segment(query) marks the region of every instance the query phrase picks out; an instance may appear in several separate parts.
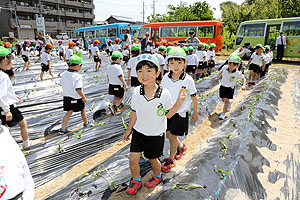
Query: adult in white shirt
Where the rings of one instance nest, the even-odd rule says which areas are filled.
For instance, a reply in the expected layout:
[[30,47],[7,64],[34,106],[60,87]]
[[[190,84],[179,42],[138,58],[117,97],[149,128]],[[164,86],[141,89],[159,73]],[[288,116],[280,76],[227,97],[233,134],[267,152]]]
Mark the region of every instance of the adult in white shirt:
[[286,37],[285,37],[283,32],[281,30],[280,35],[277,39],[276,42],[277,55],[277,59],[280,63],[281,62],[283,57],[284,51],[284,50],[286,47]]
[[124,41],[123,39],[124,45],[127,44],[129,45],[129,49],[130,49],[131,43],[131,34],[130,36],[129,31],[127,28],[125,31]]
[[0,125],[0,150],[1,154],[0,159],[0,200],[14,199],[33,200],[34,198],[34,183],[31,175],[29,169],[27,162],[22,152],[19,148],[17,144],[12,137],[7,127]]

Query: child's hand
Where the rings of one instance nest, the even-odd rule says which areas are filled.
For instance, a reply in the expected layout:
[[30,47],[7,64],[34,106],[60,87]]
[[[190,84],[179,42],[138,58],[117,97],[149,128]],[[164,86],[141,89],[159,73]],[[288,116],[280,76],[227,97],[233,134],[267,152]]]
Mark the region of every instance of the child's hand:
[[129,89],[127,85],[125,85],[125,91],[127,92]]
[[177,102],[181,104],[183,103],[187,95],[187,91],[188,91],[185,86],[182,86],[182,87],[179,92],[178,99],[177,97]]
[[219,78],[217,78],[216,77],[213,81],[215,84],[218,79]]
[[18,103],[22,103],[23,102],[21,98],[18,96],[16,96],[19,101]]
[[84,104],[85,102],[86,104],[87,100],[86,97],[85,97],[82,99]]
[[243,85],[241,89],[243,90],[246,90],[246,87],[244,86]]
[[199,118],[198,113],[196,113],[194,112],[192,116],[192,121],[194,125],[198,120]]
[[124,134],[122,140],[123,138],[123,142],[129,141],[130,140],[129,136],[131,135],[131,130],[127,129],[125,133]]
[[6,120],[7,121],[11,121],[13,117],[11,113],[12,112],[8,112],[5,114]]

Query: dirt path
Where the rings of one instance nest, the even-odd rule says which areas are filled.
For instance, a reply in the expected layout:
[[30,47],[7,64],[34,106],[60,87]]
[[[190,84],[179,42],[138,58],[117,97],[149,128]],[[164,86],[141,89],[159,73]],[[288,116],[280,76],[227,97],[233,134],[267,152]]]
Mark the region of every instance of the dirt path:
[[[182,159],[176,162],[176,166],[171,172],[164,175],[164,179],[172,178],[184,170],[187,163],[192,159],[193,155],[200,151],[200,148],[203,148],[206,144],[206,139],[210,137],[215,134],[218,130],[218,128],[222,125],[223,121],[219,120],[218,118],[223,109],[223,104],[219,105],[215,109],[210,116],[203,120],[203,123],[199,124],[193,132],[193,133],[188,135],[186,139],[182,142],[188,147],[188,151],[185,154]],[[155,193],[162,188],[162,184],[152,189],[144,187],[137,194],[137,195],[132,197],[130,196],[130,199],[134,199],[138,200],[142,199],[146,199],[150,196]],[[238,96],[234,98],[232,103],[231,112],[240,102],[242,100],[252,91],[248,90],[246,91],[239,91]],[[125,192],[120,192],[122,193],[114,192],[110,198],[110,200],[121,200],[128,199],[129,197]],[[153,175],[151,170],[144,178],[143,176],[142,182],[146,182]],[[230,111],[226,113],[226,117],[229,115]],[[118,188],[121,189],[123,188]]]
[[278,130],[267,135],[273,144],[277,145],[277,149],[273,152],[267,148],[261,148],[259,149],[262,155],[270,162],[270,166],[263,166],[264,173],[258,174],[259,179],[266,190],[267,195],[267,199],[273,200],[276,199],[298,199],[296,184],[298,179],[297,174],[300,159],[299,147],[300,135],[300,128],[295,119],[293,99],[292,92],[295,92],[295,84],[293,78],[296,69],[289,69],[288,72],[289,72],[287,80],[281,88],[283,93],[278,105],[279,110],[278,114],[275,118],[275,121],[271,120],[268,120],[271,126]]

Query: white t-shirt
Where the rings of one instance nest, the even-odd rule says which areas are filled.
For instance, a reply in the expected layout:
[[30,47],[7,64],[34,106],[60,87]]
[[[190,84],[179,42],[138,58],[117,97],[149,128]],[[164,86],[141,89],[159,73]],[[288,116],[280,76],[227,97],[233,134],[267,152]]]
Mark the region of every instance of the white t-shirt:
[[25,47],[25,51],[23,47],[22,49],[22,55],[24,55],[28,57],[29,57],[29,47]]
[[170,109],[173,105],[171,96],[169,92],[166,88],[158,87],[158,88],[153,99],[148,99],[145,95],[144,87],[142,84],[141,86],[135,87],[132,94],[131,108],[136,111],[136,115],[137,119],[133,127],[135,130],[147,136],[160,136],[166,131],[167,127],[167,119],[165,115],[166,111]]
[[76,46],[73,48],[73,52],[78,53],[80,48],[78,47],[80,46]]
[[162,67],[165,68],[165,58],[160,54],[158,53],[153,55],[156,56],[157,59],[160,66],[164,66]]
[[184,86],[185,86],[188,91],[188,94],[184,102],[181,106],[177,112],[178,113],[183,117],[186,117],[186,112],[190,110],[191,100],[191,96],[195,96],[197,92],[195,85],[195,83],[192,77],[186,73],[182,73],[178,80],[174,81],[171,76],[173,72],[172,71],[164,75],[163,80],[162,78],[161,86],[168,89],[171,95],[173,103],[174,101],[174,104],[177,100],[179,93],[179,92],[183,85]]
[[130,76],[133,77],[137,77],[136,67],[137,65],[137,57],[131,57],[128,62],[127,70],[128,69],[132,70],[130,72]]
[[40,44],[40,40],[36,40],[35,43],[36,43],[36,47],[38,47],[42,44]]
[[[10,105],[16,104],[19,100],[17,98],[11,82],[8,75],[2,71],[0,71],[0,106],[4,111],[4,112],[8,112],[10,107]],[[1,113],[3,114],[5,113]]]
[[62,44],[58,46],[59,53],[60,52],[64,52],[64,46]]
[[270,54],[268,53],[264,55],[265,59],[265,63],[268,64],[270,61]]
[[95,56],[98,54],[96,53],[100,51],[99,50],[98,46],[93,46],[91,49],[92,55]]
[[60,83],[61,84],[63,91],[62,90],[62,95],[66,97],[71,97],[75,99],[81,99],[82,97],[77,93],[76,89],[80,89],[79,88],[83,89],[83,84],[81,75],[78,72],[70,70],[68,70],[62,73]]
[[93,44],[89,44],[88,46],[88,50],[91,50],[93,46]]
[[66,59],[67,60],[71,59],[70,58],[73,54],[73,50],[69,48],[68,48],[65,53]]
[[274,60],[273,59],[273,52],[271,50],[269,53],[270,57],[270,61]]
[[126,49],[122,52],[123,56],[127,56],[128,58],[129,55],[129,51],[130,50]]
[[229,87],[234,88],[235,85],[237,81],[238,81],[244,78],[244,75],[237,69],[232,73],[228,71],[228,65],[225,65],[222,69],[222,74],[221,85],[225,87]]
[[42,46],[41,53],[45,52],[45,47],[43,47]]
[[149,45],[147,45],[146,50],[148,52],[152,52],[153,51],[153,47]]
[[166,55],[165,60],[165,65],[164,70],[168,70],[167,66],[168,64],[168,57]]
[[118,44],[114,44],[112,47],[113,52],[120,50],[121,50],[122,46]]
[[[34,183],[26,160],[24,155],[15,141],[12,137],[7,127],[3,126],[0,126],[0,150],[1,154],[0,159],[0,187],[6,185],[7,187],[6,191],[2,195],[1,200],[11,199],[23,192],[22,196],[24,200],[34,200]],[[0,190],[1,191],[0,195],[4,191]]]
[[197,55],[193,54],[188,54],[187,57],[187,65],[198,65],[199,62],[198,59]]
[[252,64],[252,63],[257,65],[259,66],[263,66],[263,62],[261,61],[265,60],[265,57],[262,52],[261,55],[257,55],[257,54],[255,51],[251,56],[252,61],[251,62],[250,64]]
[[[215,58],[215,50],[211,51],[212,50],[208,50],[207,53],[207,58],[208,62],[210,59],[213,60],[214,62]],[[212,59],[211,58],[212,56]]]
[[113,50],[112,44],[111,46],[108,46],[109,51],[112,52]]
[[238,48],[238,49],[234,51],[231,55],[232,57],[232,55],[239,56],[241,58],[246,54],[245,49],[247,48],[243,48],[241,51],[240,48]]
[[47,65],[48,65],[48,61],[50,61],[50,56],[47,52],[43,52],[41,56],[40,57],[41,63],[43,63]]
[[122,87],[123,83],[120,81],[119,77],[124,77],[124,76],[121,66],[118,64],[110,64],[107,69],[107,74],[109,82],[109,84],[116,85],[121,85]]
[[207,60],[207,52],[202,50],[198,51],[195,52],[195,53],[197,57],[199,62],[201,61],[202,62]]

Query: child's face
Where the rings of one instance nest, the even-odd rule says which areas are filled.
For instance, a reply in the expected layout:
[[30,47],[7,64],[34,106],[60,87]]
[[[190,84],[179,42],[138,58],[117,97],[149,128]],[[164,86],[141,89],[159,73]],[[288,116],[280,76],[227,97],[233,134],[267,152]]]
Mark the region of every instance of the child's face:
[[166,53],[166,51],[160,51],[161,55],[165,55]]
[[256,52],[259,54],[261,54],[262,50],[263,49],[259,48],[255,50],[257,51]]
[[236,63],[230,62],[229,65],[229,71],[232,71],[236,69],[237,67],[238,69],[239,63]]
[[143,84],[146,85],[152,84],[156,82],[156,78],[159,76],[160,72],[155,70],[154,68],[150,68],[146,65],[143,65],[142,68],[138,69],[137,72],[138,77],[138,81]]
[[10,70],[12,67],[12,59],[11,55],[9,56],[3,60],[2,61],[0,64],[1,68],[1,69],[6,70]]
[[188,60],[181,60],[169,59],[168,62],[169,67],[171,68],[172,72],[176,74],[180,73],[180,74],[182,73],[187,61]]
[[81,70],[81,68],[82,64],[77,64],[79,65],[74,66],[74,68],[77,72]]
[[204,49],[205,51],[205,47],[201,47],[202,52]]

